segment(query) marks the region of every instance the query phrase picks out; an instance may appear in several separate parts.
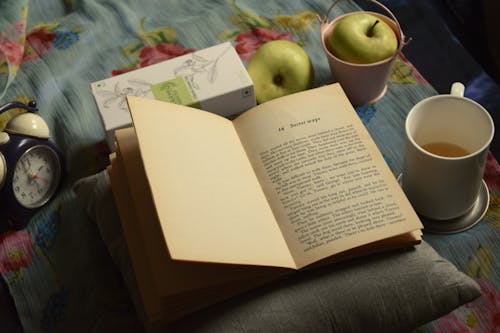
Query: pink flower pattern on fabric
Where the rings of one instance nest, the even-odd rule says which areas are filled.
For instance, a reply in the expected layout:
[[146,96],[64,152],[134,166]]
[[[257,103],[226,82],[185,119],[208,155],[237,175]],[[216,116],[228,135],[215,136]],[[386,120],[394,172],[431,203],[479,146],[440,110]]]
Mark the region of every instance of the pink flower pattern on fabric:
[[491,152],[489,152],[487,160],[485,166],[484,174],[483,176],[490,190],[495,190],[495,191],[500,189],[500,165]]
[[0,60],[6,61],[12,66],[18,67],[22,60],[24,49],[23,43],[23,39],[25,28],[25,22],[20,22],[3,31],[0,37]]
[[141,60],[140,67],[144,67],[179,56],[190,53],[196,50],[192,49],[187,49],[180,45],[176,44],[169,43],[167,44],[160,44],[156,46],[147,46],[142,49],[139,56]]
[[36,60],[40,58],[50,50],[53,46],[53,42],[56,38],[56,34],[48,32],[45,28],[41,28],[30,32],[26,38],[26,51],[23,60],[26,61],[31,61]]
[[282,33],[267,29],[263,28],[255,28],[249,32],[242,32],[237,36],[235,40],[237,44],[235,48],[237,52],[243,60],[250,61],[257,50],[263,44],[273,40],[288,40],[292,41],[293,39],[292,35],[286,31]]
[[33,245],[30,235],[26,230],[22,230],[20,231],[13,231],[7,232],[0,236],[0,273],[5,274],[11,272],[20,270],[21,268],[28,267],[32,260],[34,252]]
[[436,320],[433,331],[437,333],[445,332],[450,333],[464,333],[499,332],[500,324],[500,294],[493,284],[488,280],[477,279],[476,281],[480,286],[483,295],[479,299],[467,304],[453,312]]

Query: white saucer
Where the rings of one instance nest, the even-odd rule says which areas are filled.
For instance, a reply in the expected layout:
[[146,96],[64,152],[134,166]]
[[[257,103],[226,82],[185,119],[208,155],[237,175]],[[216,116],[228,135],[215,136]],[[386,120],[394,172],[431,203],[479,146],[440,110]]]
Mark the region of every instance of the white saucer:
[[[476,225],[484,216],[489,206],[490,197],[487,185],[483,179],[478,196],[472,208],[465,214],[457,218],[446,220],[435,220],[419,215],[420,218],[424,227],[424,231],[427,232],[442,234],[450,234],[464,231]],[[401,173],[397,179],[399,184],[401,185],[402,175]]]

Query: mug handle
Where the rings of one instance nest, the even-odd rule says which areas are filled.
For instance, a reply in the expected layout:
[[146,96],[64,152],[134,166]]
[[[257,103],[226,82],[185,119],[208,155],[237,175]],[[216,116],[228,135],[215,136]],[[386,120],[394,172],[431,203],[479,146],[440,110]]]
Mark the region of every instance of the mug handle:
[[464,97],[465,85],[460,82],[454,82],[451,87],[450,94],[454,96],[463,97]]

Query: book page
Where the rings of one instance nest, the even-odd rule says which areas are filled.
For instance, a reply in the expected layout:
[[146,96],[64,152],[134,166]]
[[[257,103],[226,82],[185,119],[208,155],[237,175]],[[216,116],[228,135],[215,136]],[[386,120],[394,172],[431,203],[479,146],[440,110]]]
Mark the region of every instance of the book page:
[[369,134],[338,84],[334,84],[277,99],[259,106],[235,119],[234,123],[269,201],[298,267],[304,266],[334,254],[368,243],[423,228],[419,220]]
[[127,97],[146,174],[163,234],[171,257],[177,260],[285,267],[294,268],[293,260],[267,201],[231,121],[211,113],[175,104],[137,97]]
[[137,291],[140,296],[140,300],[136,297],[132,297],[133,300],[140,316],[145,317],[149,320],[153,320],[159,317],[161,310],[160,296],[156,287],[153,270],[149,263],[148,258],[144,258],[145,246],[140,234],[138,221],[136,208],[131,197],[127,182],[123,181],[123,177],[126,177],[124,167],[120,158],[110,157],[111,164],[108,168],[108,172],[113,193],[120,217],[121,224],[124,237],[125,237],[137,287]]
[[144,302],[156,307],[157,298],[163,298],[209,288],[214,288],[249,279],[276,279],[290,270],[284,268],[238,265],[172,260],[165,242],[141,159],[136,135],[133,128],[126,128],[115,131],[117,149],[110,173],[115,200],[119,208],[120,217],[133,265],[139,269],[134,268],[140,289],[144,291]]

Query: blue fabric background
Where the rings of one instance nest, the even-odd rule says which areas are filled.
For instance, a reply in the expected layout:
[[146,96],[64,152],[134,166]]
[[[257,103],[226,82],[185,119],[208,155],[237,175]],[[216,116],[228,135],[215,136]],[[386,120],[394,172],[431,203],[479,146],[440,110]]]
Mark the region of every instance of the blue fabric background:
[[[22,245],[17,269],[2,272],[3,282],[0,297],[11,294],[10,310],[0,311],[2,315],[12,313],[14,303],[25,332],[55,331],[66,332],[76,328],[82,331],[133,331],[137,324],[130,298],[95,225],[90,224],[70,188],[77,179],[101,171],[107,163],[107,151],[102,144],[104,133],[90,89],[90,83],[111,76],[114,71],[138,66],[132,49],[161,44],[161,36],[167,36],[168,42],[190,49],[201,49],[228,39],[237,44],[233,37],[253,27],[270,27],[271,18],[281,15],[296,17],[305,9],[318,13],[325,13],[331,2],[326,0],[298,1],[275,0],[254,2],[217,0],[207,2],[110,0],[95,1],[87,0],[1,0],[0,5],[0,45],[5,45],[14,24],[25,21],[26,26],[17,26],[22,33],[14,38],[19,43],[39,29],[45,33],[42,39],[47,44],[38,45],[38,53],[25,49],[24,59],[15,58],[7,67],[0,67],[0,102],[35,99],[52,132],[52,139],[64,150],[67,160],[68,175],[57,198],[33,219],[25,231],[29,237]],[[403,144],[403,126],[405,115],[416,102],[437,92],[447,92],[452,82],[461,81],[467,86],[466,95],[480,102],[493,113],[498,114],[499,98],[498,88],[449,32],[438,14],[427,3],[404,1],[388,1],[401,23],[407,35],[415,38],[403,51],[432,84],[428,84],[409,64],[400,59],[386,96],[376,104],[357,108],[358,113],[379,146],[395,176],[401,171]],[[500,281],[498,263],[498,188],[493,188],[492,209],[483,222],[468,232],[448,237],[426,234],[426,240],[461,269],[477,279],[485,280],[493,287],[489,294],[497,305]],[[315,86],[331,82],[331,76],[319,39],[319,26],[314,24],[304,31],[290,29],[294,38],[302,43],[313,61],[316,77]],[[479,306],[459,308],[454,318],[462,319],[487,308]],[[342,1],[336,7],[331,16],[359,9],[352,1]],[[0,316],[2,328],[20,329],[18,319],[5,319]],[[440,329],[439,323],[433,323],[423,328],[422,333]],[[14,113],[0,116],[2,127]],[[488,327],[484,321],[475,328]]]

